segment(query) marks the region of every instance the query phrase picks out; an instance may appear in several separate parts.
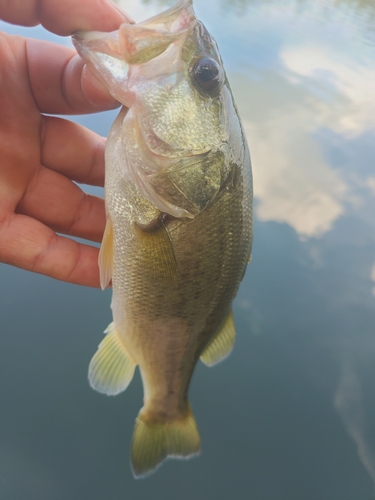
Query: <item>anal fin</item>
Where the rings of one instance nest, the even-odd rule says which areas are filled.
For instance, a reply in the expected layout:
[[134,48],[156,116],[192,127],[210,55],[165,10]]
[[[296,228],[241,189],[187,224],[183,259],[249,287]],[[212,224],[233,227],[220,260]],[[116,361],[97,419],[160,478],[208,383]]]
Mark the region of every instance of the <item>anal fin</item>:
[[111,220],[108,217],[99,254],[100,283],[101,287],[104,290],[108,286],[110,282],[112,277],[113,259],[113,229]]
[[228,315],[220,329],[207,346],[200,357],[201,361],[208,366],[212,366],[226,358],[232,350],[236,334],[232,311]]
[[113,323],[111,323],[105,331],[106,335],[100,344],[97,351],[90,362],[88,376],[90,384],[95,390],[108,395],[116,395],[125,390],[130,383],[133,377],[136,364],[127,352],[121,341]]

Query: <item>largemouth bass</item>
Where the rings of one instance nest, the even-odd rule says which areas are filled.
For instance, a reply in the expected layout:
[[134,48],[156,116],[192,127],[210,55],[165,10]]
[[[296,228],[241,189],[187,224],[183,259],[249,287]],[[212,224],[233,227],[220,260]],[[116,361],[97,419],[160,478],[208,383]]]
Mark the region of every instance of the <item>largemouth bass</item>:
[[231,351],[235,336],[231,305],[250,258],[252,231],[252,183],[250,157],[245,137],[216,43],[195,15],[190,0],[183,0],[165,12],[139,24],[124,24],[114,33],[78,33],[72,38],[79,53],[123,107],[113,125],[107,141],[105,163],[105,198],[107,223],[100,252],[99,262],[102,289],[112,281],[113,295],[112,302],[113,320],[89,366],[89,380],[94,389],[112,396],[126,389],[138,364],[144,388],[144,404],[136,420],[132,444],[132,467],[136,477],[151,473],[166,457],[188,457],[200,452],[200,438],[188,399],[188,387],[198,358],[210,366],[225,358]]

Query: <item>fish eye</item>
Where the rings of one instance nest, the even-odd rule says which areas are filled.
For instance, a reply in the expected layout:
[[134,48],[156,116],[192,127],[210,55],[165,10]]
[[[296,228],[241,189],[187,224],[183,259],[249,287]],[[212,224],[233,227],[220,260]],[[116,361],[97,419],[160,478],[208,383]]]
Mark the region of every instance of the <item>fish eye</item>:
[[202,92],[209,94],[215,93],[219,89],[222,79],[222,73],[221,69],[219,65],[215,60],[208,57],[202,57],[193,65],[191,73],[194,81]]

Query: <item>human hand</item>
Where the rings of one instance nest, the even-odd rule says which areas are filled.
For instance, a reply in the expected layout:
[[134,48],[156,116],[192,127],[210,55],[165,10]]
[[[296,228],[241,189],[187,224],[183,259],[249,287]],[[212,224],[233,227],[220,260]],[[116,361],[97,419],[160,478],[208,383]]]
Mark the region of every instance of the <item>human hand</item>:
[[[83,114],[113,108],[118,105],[86,67],[74,50],[52,43],[6,35],[0,31],[0,261],[15,266],[73,283],[90,286],[99,286],[98,249],[56,234],[56,232],[100,242],[106,224],[103,199],[85,194],[73,181],[99,186],[104,184],[104,153],[105,139],[73,122],[44,114]],[[0,18],[11,23],[32,26],[40,23],[51,32],[61,35],[68,35],[77,30],[90,30],[111,31],[117,29],[120,23],[132,21],[106,0],[16,0],[6,2],[0,1]]]

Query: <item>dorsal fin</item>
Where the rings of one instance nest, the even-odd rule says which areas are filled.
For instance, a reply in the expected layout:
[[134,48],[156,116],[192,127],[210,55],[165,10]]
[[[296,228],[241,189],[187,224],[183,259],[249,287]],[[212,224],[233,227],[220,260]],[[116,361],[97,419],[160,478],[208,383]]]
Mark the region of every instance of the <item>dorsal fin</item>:
[[201,361],[208,366],[212,366],[226,358],[232,350],[236,334],[232,311],[228,315],[217,334],[213,338],[205,349],[200,357]]

